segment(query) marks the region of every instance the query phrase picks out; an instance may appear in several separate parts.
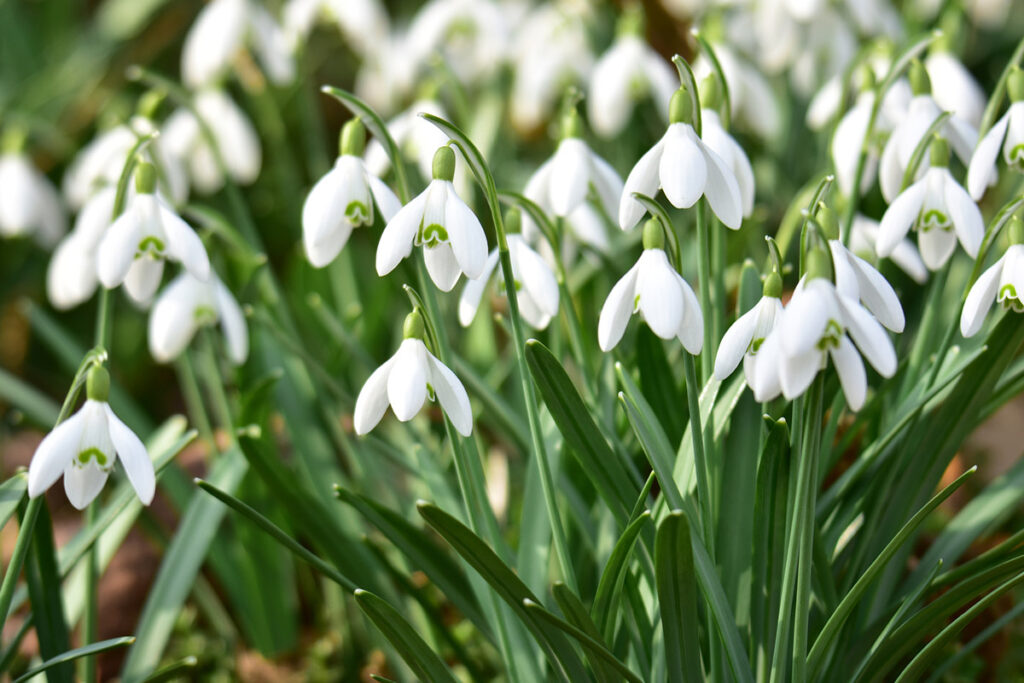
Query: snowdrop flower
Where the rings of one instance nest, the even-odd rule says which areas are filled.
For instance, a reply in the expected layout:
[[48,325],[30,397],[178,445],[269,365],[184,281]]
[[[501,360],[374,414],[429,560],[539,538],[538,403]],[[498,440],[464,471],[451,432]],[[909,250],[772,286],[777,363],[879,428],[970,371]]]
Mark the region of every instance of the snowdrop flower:
[[480,222],[472,211],[457,194],[451,181],[455,171],[455,154],[449,146],[438,148],[434,158],[433,179],[425,190],[396,213],[386,226],[381,236],[376,253],[376,268],[380,277],[390,273],[400,261],[409,256],[414,246],[422,246],[427,270],[435,284],[443,291],[451,291],[462,272],[470,279],[480,278],[483,273],[487,257],[487,241]]
[[610,138],[620,133],[627,124],[635,102],[651,95],[659,112],[664,112],[677,86],[678,81],[672,69],[659,54],[646,44],[642,37],[642,17],[639,10],[628,10],[623,16],[620,24],[618,37],[606,53],[600,57],[591,74],[589,86],[588,109],[588,118],[595,131],[602,137]]
[[[881,157],[879,169],[879,181],[882,193],[888,203],[892,203],[900,191],[904,175],[915,150],[931,126],[942,112],[930,92],[930,82],[926,71],[919,61],[913,61],[909,76],[914,96],[910,103],[906,118],[895,127],[886,144]],[[977,132],[967,121],[953,114],[940,127],[938,133],[948,140],[956,154],[967,164],[977,140]],[[928,169],[928,161],[925,157],[919,166],[917,178],[921,178]]]
[[893,344],[882,325],[859,303],[839,291],[827,277],[829,257],[822,249],[814,249],[808,256],[808,272],[797,288],[789,304],[783,311],[775,327],[760,347],[755,379],[751,385],[756,401],[768,401],[781,393],[789,400],[803,394],[830,357],[835,366],[850,410],[859,410],[865,401],[867,386],[866,375],[861,355],[884,377],[890,377],[896,372],[897,360]]
[[116,188],[112,185],[103,188],[89,198],[75,220],[73,229],[60,243],[55,250],[48,266],[47,275],[47,294],[52,305],[59,310],[67,310],[89,300],[98,285],[96,262],[96,251],[106,229],[110,225],[116,199]]
[[190,342],[199,328],[221,322],[229,358],[236,366],[244,363],[248,354],[248,333],[242,309],[226,286],[212,271],[206,281],[201,280],[186,271],[173,280],[161,293],[151,310],[148,326],[148,341],[151,354],[159,363],[167,363],[177,358]]
[[[848,197],[853,194],[857,166],[866,144],[871,114],[876,98],[873,85],[869,83],[859,94],[853,106],[842,118],[836,128],[831,145],[831,153],[835,170],[835,176],[841,192]],[[862,195],[872,185],[877,167],[878,153],[869,145],[862,172],[859,191]]]
[[182,79],[189,88],[197,89],[215,84],[229,68],[235,56],[249,40],[268,77],[276,84],[290,83],[295,78],[295,67],[284,31],[261,4],[247,0],[212,0],[200,10],[185,39],[181,56]]
[[686,88],[679,88],[672,97],[670,108],[670,123],[665,135],[636,164],[627,178],[619,209],[619,225],[624,230],[630,229],[638,223],[645,211],[643,205],[631,196],[635,191],[652,197],[661,188],[671,203],[678,208],[690,208],[703,194],[720,221],[729,228],[738,229],[742,221],[743,202],[738,181],[729,164],[698,137],[689,121],[692,104]]
[[[761,72],[725,43],[717,42],[713,46],[729,88],[731,117],[747,129],[763,139],[774,139],[780,134],[783,122],[782,112],[770,85]],[[711,63],[705,55],[701,54],[693,63],[694,76],[699,79],[705,79],[712,74]],[[708,108],[707,104],[702,101],[702,106]]]
[[[211,89],[198,92],[194,99],[195,109],[209,129],[228,174],[235,183],[249,184],[255,181],[260,172],[262,157],[259,139],[253,124],[224,91]],[[201,193],[214,193],[223,186],[224,180],[213,149],[208,145],[199,123],[191,111],[183,108],[174,112],[166,121],[162,137],[167,153],[186,163],[192,183]]]
[[601,310],[598,329],[598,339],[601,350],[606,352],[615,347],[621,339],[632,314],[639,312],[653,332],[663,339],[678,338],[688,352],[695,355],[700,353],[703,343],[704,322],[700,306],[694,293],[688,284],[671,265],[664,250],[664,236],[661,226],[654,218],[646,223],[643,234],[644,250],[639,260],[612,288]]
[[915,228],[918,232],[918,245],[924,262],[930,270],[937,270],[947,262],[956,246],[957,238],[971,259],[976,257],[984,235],[984,225],[980,211],[968,194],[953,178],[948,169],[949,149],[944,140],[938,138],[932,143],[930,154],[932,166],[923,177],[897,196],[883,216],[876,245],[879,256],[885,257],[891,254],[910,229]]
[[336,24],[347,41],[361,53],[365,54],[374,51],[384,41],[388,40],[389,28],[389,20],[386,12],[378,0],[289,0],[283,10],[283,25],[290,44],[297,45],[307,38],[319,16]]
[[35,168],[30,159],[20,151],[0,152],[0,236],[11,237],[31,234],[41,246],[52,247],[66,231],[66,218],[60,198],[51,182]]
[[[543,330],[558,312],[559,300],[558,282],[551,268],[542,256],[532,249],[522,235],[517,233],[520,218],[519,211],[510,211],[505,219],[508,247],[519,310],[526,322],[535,329]],[[499,250],[494,248],[489,255],[481,277],[467,281],[459,301],[458,314],[460,323],[465,327],[469,326],[475,317],[484,291],[499,261]],[[499,288],[504,291],[504,278],[498,277]]]
[[[865,255],[871,259],[877,258],[876,245],[880,226],[879,222],[858,213],[854,217],[850,235],[850,250],[857,254]],[[916,282],[923,285],[928,280],[928,271],[916,247],[910,239],[906,238],[899,241],[889,256],[893,263]]]
[[[822,130],[839,112],[843,94],[843,74],[837,74],[827,80],[814,96],[808,106],[806,121],[811,130]],[[910,85],[906,78],[901,78],[892,83],[884,95],[874,125],[874,131],[891,131],[894,126],[905,118],[913,95]],[[892,64],[892,56],[887,53],[873,53],[854,74],[854,83],[860,92],[873,89],[876,82],[886,76]],[[873,94],[868,106],[868,113],[873,102]]]
[[375,220],[374,205],[378,208],[385,221],[389,221],[401,208],[401,203],[392,191],[380,180],[368,172],[361,156],[365,142],[365,128],[357,117],[348,122],[343,128],[340,140],[340,154],[333,168],[315,184],[304,204],[302,217],[304,245],[308,260],[317,268],[328,265],[346,244],[353,229],[362,226],[372,226]]
[[701,99],[702,139],[708,149],[715,153],[724,161],[736,179],[741,196],[743,217],[749,217],[752,213],[755,196],[755,182],[752,166],[744,150],[725,129],[718,114],[720,94],[717,77],[710,75],[704,82],[704,92]]
[[923,61],[933,88],[933,96],[940,109],[951,112],[974,127],[979,126],[988,100],[984,91],[970,72],[950,50],[944,42],[938,49],[934,49]]
[[201,241],[194,231],[155,194],[155,168],[147,162],[140,162],[136,170],[136,195],[130,199],[124,211],[106,231],[97,248],[97,272],[100,282],[110,290],[123,283],[131,298],[141,305],[148,304],[160,283],[165,259],[178,261],[197,278],[204,281],[209,277],[210,266],[208,257]]
[[88,506],[103,487],[116,460],[120,461],[131,484],[140,500],[147,505],[152,501],[155,491],[155,474],[152,462],[143,443],[113,412],[107,402],[109,391],[109,376],[106,370],[96,365],[89,372],[87,383],[87,400],[80,410],[57,426],[43,439],[32,458],[28,473],[28,493],[32,499],[42,494],[63,474],[65,491],[70,502],[79,510]]
[[1000,259],[980,275],[969,291],[963,307],[960,323],[961,334],[966,338],[976,335],[980,330],[987,314],[993,303],[999,303],[1007,310],[1012,310],[1018,313],[1024,312],[1024,224],[1016,214],[1010,218],[1009,229],[1011,245]]
[[742,359],[745,376],[749,386],[755,381],[757,365],[762,357],[758,352],[765,339],[775,327],[783,309],[781,300],[782,280],[778,273],[773,271],[766,279],[763,288],[763,296],[754,307],[739,317],[726,332],[722,339],[715,359],[714,376],[723,381],[730,376]]
[[491,0],[431,0],[420,8],[408,30],[406,59],[416,64],[428,64],[433,57],[440,55],[462,83],[474,83],[492,74],[508,53],[509,25],[499,6]]
[[404,422],[413,418],[421,409],[426,399],[437,400],[459,434],[468,437],[472,431],[472,411],[468,396],[461,382],[451,370],[430,353],[423,341],[424,325],[420,311],[413,311],[405,320],[403,332],[404,340],[396,353],[369,376],[357,398],[354,413],[354,427],[357,435],[365,435],[379,423],[390,404],[397,418]]
[[1007,111],[992,127],[981,140],[970,161],[967,179],[967,183],[970,194],[976,201],[982,197],[988,185],[996,176],[996,162],[1001,149],[1007,166],[1024,174],[1024,71],[1017,67],[1012,70],[1007,82],[1007,90],[1011,103]]

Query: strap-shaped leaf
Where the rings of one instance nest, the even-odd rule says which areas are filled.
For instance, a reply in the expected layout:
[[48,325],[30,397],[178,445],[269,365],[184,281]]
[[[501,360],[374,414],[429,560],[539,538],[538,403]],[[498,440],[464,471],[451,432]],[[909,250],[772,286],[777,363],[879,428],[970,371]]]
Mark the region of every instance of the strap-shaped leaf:
[[79,648],[69,650],[45,661],[38,666],[31,669],[13,681],[13,683],[23,683],[55,667],[69,663],[80,658],[94,656],[103,652],[130,645],[135,641],[134,637],[127,636],[105,640]]
[[665,643],[664,649],[669,683],[699,683],[703,680],[698,629],[697,589],[689,523],[684,513],[680,511],[674,511],[664,518],[658,528],[655,543],[655,561],[656,583]]

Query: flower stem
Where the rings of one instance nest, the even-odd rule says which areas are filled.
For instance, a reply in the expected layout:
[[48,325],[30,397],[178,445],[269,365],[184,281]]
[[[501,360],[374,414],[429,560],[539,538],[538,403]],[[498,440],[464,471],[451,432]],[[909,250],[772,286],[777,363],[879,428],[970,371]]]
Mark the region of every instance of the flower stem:
[[694,452],[693,456],[695,465],[698,496],[701,504],[701,514],[704,538],[710,557],[715,558],[715,539],[713,519],[713,505],[705,446],[704,431],[700,413],[699,400],[700,386],[697,381],[694,357],[688,353],[683,353],[687,398],[689,410],[690,428]]
[[[91,644],[98,641],[98,598],[99,563],[95,542],[86,557],[85,604],[85,613],[83,617],[83,623],[82,640],[83,644]],[[83,662],[83,680],[87,683],[95,683],[97,676],[96,657],[84,657]],[[98,503],[94,499],[87,508],[85,524],[87,528],[95,523],[98,512]]]
[[706,201],[703,197],[698,201],[696,219],[697,223],[698,279],[700,294],[700,302],[704,319],[704,335],[701,353],[701,385],[694,385],[698,390],[710,378],[713,365],[713,332],[711,320],[712,314],[710,263],[709,223]]

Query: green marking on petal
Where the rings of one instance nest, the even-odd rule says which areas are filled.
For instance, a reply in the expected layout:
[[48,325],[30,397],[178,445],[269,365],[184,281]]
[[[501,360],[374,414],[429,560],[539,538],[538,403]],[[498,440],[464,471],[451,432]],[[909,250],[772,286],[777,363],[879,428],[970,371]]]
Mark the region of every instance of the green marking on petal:
[[1008,165],[1019,172],[1024,173],[1024,143],[1021,143],[1014,146],[1006,151],[1005,157]]
[[145,236],[138,244],[135,258],[139,258],[148,254],[157,257],[161,257],[165,250],[165,244],[159,238],[152,236]]
[[443,226],[433,223],[423,227],[422,225],[416,240],[417,245],[422,245],[429,248],[436,247],[449,241],[447,230]]
[[217,319],[217,313],[212,307],[200,305],[196,307],[193,313],[194,318],[199,325],[206,325],[215,323]]
[[1011,310],[1019,313],[1024,312],[1024,302],[1022,302],[1013,284],[1008,284],[1002,285],[997,297],[997,301],[1003,305],[1004,309]]
[[354,227],[358,227],[364,225],[370,225],[372,222],[372,213],[369,207],[361,201],[353,200],[345,208],[345,216]]
[[76,463],[80,466],[85,466],[90,460],[95,459],[98,465],[101,469],[106,467],[108,463],[108,456],[98,449],[94,447],[90,447],[80,452],[77,457]]
[[824,332],[821,338],[816,345],[818,349],[824,351],[830,348],[838,348],[841,339],[844,333],[842,326],[835,319],[829,319]]
[[747,352],[751,355],[756,355],[765,340],[764,336],[752,339],[752,340],[748,346]]
[[952,226],[949,217],[943,212],[937,209],[929,209],[922,212],[919,218],[917,229],[922,232],[927,232],[933,229],[951,230]]
[[428,382],[426,386],[429,400],[433,402],[436,398],[435,390],[429,382]]

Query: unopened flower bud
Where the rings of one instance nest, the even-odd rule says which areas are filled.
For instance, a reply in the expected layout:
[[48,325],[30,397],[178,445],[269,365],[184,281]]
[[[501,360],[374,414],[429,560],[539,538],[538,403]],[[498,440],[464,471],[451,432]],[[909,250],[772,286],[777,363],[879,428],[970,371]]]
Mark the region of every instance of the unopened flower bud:
[[144,161],[140,161],[137,165],[135,173],[135,186],[138,194],[153,194],[155,190],[157,176],[155,167],[152,163]]
[[349,121],[343,126],[339,142],[340,155],[362,156],[365,148],[366,138],[366,134],[365,127],[358,116]]
[[432,175],[435,180],[441,180],[450,182],[453,180],[455,171],[455,156],[454,151],[447,145],[438,148],[434,155],[432,166]]
[[642,237],[644,249],[664,249],[665,237],[664,232],[660,223],[657,219],[651,218],[644,225]]
[[86,389],[87,399],[106,402],[109,396],[110,380],[109,374],[103,366],[95,365],[90,369],[87,378]]

